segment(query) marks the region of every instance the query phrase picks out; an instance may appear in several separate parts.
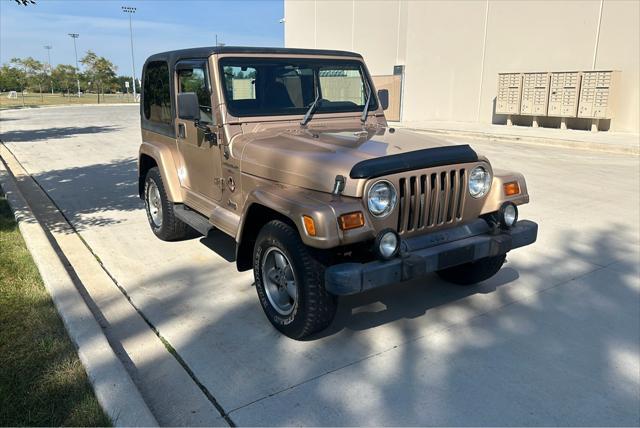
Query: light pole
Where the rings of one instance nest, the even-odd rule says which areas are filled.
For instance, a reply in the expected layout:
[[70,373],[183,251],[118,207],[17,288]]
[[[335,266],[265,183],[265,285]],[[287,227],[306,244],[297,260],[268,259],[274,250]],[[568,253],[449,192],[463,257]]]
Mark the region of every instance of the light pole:
[[52,95],[54,94],[53,83],[52,72],[52,68],[50,58],[50,51],[52,48],[52,46],[50,45],[45,45],[44,47],[47,51],[48,62],[51,90]]
[[79,71],[78,62],[77,51],[76,40],[79,36],[79,34],[77,33],[68,33],[69,36],[72,37],[74,45],[75,58],[76,66],[77,86],[78,94],[78,98],[80,98],[80,92],[81,94],[79,79]]
[[133,44],[132,23],[132,16],[136,11],[136,7],[122,6],[121,8],[123,12],[129,14],[130,34],[131,51],[132,61],[132,72],[133,70],[132,78],[133,94],[134,102],[136,99],[136,81],[135,83],[136,78],[134,54]]

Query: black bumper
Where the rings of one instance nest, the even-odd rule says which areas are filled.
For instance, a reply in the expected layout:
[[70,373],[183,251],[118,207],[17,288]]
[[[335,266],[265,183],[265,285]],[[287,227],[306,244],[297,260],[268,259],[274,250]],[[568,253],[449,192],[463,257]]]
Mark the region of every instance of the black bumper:
[[517,222],[516,226],[509,230],[501,230],[496,233],[492,232],[483,219],[471,224],[403,241],[401,256],[387,261],[379,260],[366,263],[344,263],[328,267],[325,274],[325,287],[331,293],[337,295],[350,295],[360,293],[371,289],[405,281],[442,269],[505,253],[513,249],[531,244],[536,241],[538,225],[532,221],[522,220]]

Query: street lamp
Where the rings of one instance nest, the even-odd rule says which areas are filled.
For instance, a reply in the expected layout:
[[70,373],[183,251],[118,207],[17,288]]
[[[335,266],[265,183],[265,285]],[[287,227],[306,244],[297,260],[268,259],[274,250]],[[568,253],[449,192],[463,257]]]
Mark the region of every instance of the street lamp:
[[52,96],[54,93],[53,85],[52,70],[50,58],[50,51],[52,48],[53,47],[49,45],[45,45],[44,47],[47,51],[48,62],[51,90]]
[[132,23],[132,16],[136,11],[136,7],[122,6],[121,8],[123,12],[129,14],[130,34],[131,51],[132,61],[132,68],[133,72],[132,77],[133,92],[134,102],[136,99],[136,86],[135,82],[136,76],[135,68],[134,51],[133,46]]
[[75,57],[76,66],[77,86],[78,94],[78,98],[80,98],[80,92],[81,94],[79,79],[79,71],[78,62],[77,51],[76,40],[79,36],[79,34],[77,33],[68,33],[69,36],[73,38]]

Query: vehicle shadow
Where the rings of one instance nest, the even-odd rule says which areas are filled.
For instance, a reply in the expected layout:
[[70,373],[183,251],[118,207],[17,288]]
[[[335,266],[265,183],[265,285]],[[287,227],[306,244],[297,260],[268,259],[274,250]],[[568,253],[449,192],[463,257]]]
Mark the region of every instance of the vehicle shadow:
[[206,237],[197,234],[200,238],[199,242],[217,254],[228,262],[235,262],[236,258],[236,243],[234,238],[217,229],[212,229]]
[[360,331],[376,327],[400,320],[410,320],[423,316],[428,310],[464,299],[475,294],[486,294],[494,292],[498,287],[517,280],[520,276],[514,268],[505,267],[490,281],[470,286],[458,286],[447,283],[432,274],[403,283],[396,284],[369,291],[359,295],[341,297],[335,319],[331,326],[324,331],[308,339],[313,340],[337,333],[344,329],[355,331]]

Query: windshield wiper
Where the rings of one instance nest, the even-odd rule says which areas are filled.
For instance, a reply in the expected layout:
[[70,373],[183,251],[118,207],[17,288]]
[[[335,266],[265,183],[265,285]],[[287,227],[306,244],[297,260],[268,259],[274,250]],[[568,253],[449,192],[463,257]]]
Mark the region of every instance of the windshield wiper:
[[319,103],[320,99],[320,94],[321,93],[317,92],[315,99],[305,114],[303,120],[299,123],[303,126],[305,126],[310,119],[311,115],[313,114],[317,107]]
[[305,114],[302,121],[300,123],[301,126],[305,126],[308,122],[313,114],[320,103],[320,95],[319,82],[318,75],[319,71],[315,70],[313,75],[313,79],[315,94],[315,98],[313,102]]
[[371,97],[371,87],[368,83],[367,86],[367,99],[362,113],[361,120],[362,123],[365,123],[368,113]]

